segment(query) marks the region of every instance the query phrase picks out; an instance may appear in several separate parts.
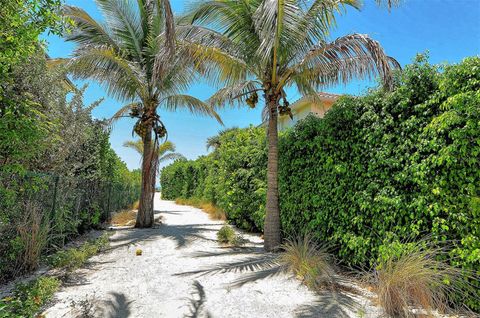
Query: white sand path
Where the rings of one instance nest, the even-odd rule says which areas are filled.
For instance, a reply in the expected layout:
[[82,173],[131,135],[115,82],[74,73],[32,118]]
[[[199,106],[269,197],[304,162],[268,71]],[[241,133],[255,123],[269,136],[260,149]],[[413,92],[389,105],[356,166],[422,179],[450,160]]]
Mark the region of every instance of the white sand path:
[[[155,211],[163,216],[162,224],[155,228],[146,230],[129,229],[117,230],[111,238],[111,249],[92,258],[88,266],[75,272],[71,282],[56,293],[54,305],[45,312],[45,317],[79,317],[82,312],[82,305],[97,317],[213,317],[217,318],[232,317],[379,317],[379,310],[371,306],[368,299],[353,295],[326,293],[319,295],[310,291],[297,280],[284,274],[270,275],[269,271],[249,271],[258,263],[262,263],[272,255],[262,251],[262,240],[256,235],[243,235],[250,241],[245,248],[222,248],[216,241],[216,233],[224,222],[211,220],[201,210],[186,206],[180,206],[170,201],[163,201],[155,197]],[[232,269],[193,274],[190,272],[226,268]],[[240,286],[234,286],[236,282],[245,278],[253,280]],[[253,272],[268,277],[255,280],[251,276]],[[134,255],[137,248],[143,249],[143,256]]]

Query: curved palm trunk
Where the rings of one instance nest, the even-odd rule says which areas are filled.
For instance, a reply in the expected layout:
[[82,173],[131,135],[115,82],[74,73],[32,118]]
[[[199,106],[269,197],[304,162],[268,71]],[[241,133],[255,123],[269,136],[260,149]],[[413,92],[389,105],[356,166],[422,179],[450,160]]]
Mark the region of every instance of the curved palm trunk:
[[268,251],[272,251],[279,247],[281,243],[280,218],[279,206],[278,183],[278,130],[277,125],[278,113],[277,111],[279,96],[272,95],[274,96],[267,96],[267,102],[270,113],[268,123],[267,140],[268,138],[268,152],[267,175],[267,188],[266,211],[266,215],[264,227],[264,248]]
[[140,200],[139,205],[139,209],[137,215],[135,227],[140,228],[145,228],[152,227],[154,223],[153,206],[153,198],[154,180],[152,183],[152,178],[154,179],[155,174],[151,172],[155,168],[152,159],[152,128],[149,124],[146,135],[143,139],[143,144],[144,148],[142,162],[142,179]]

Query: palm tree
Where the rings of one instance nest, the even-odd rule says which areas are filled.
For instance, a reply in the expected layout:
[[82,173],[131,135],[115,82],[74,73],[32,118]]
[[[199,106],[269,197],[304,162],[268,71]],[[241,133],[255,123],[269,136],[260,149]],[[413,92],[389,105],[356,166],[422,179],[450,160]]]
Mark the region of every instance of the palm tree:
[[299,93],[318,101],[317,91],[323,87],[340,83],[346,83],[355,78],[363,78],[379,75],[388,88],[392,83],[391,70],[399,65],[395,60],[387,56],[378,42],[363,34],[352,34],[341,37],[332,42],[328,42],[329,31],[335,24],[335,15],[342,13],[346,6],[360,7],[357,0],[314,0],[310,1],[298,0],[213,0],[197,2],[183,19],[184,25],[177,25],[177,31],[182,42],[183,55],[188,55],[198,67],[209,70],[205,73],[217,83],[225,83],[225,87],[216,92],[209,100],[212,105],[221,106],[225,104],[247,104],[254,108],[258,101],[260,92],[265,102],[264,119],[268,121],[267,135],[268,149],[266,216],[264,229],[265,249],[269,251],[276,249],[281,242],[278,188],[278,144],[277,117],[290,114],[290,109],[285,88],[296,86]]
[[[186,159],[183,155],[175,152],[176,148],[174,144],[170,141],[166,141],[156,147],[154,154],[152,172],[154,175],[152,178],[152,193],[154,196],[155,192],[156,174],[159,173],[160,163],[171,160]],[[127,141],[123,143],[123,146],[134,150],[138,153],[143,156],[144,145],[142,140],[137,140],[135,141]]]
[[183,60],[181,55],[176,54],[172,11],[168,0],[95,0],[105,19],[105,23],[98,22],[82,9],[71,6],[64,6],[64,12],[75,24],[73,31],[66,35],[67,40],[75,42],[77,46],[67,64],[67,68],[76,79],[96,79],[111,96],[127,103],[118,113],[128,113],[132,117],[138,119],[133,130],[142,138],[143,146],[141,197],[135,227],[153,227],[153,206],[152,187],[156,172],[152,167],[156,144],[166,135],[166,130],[157,112],[159,108],[171,111],[184,107],[194,113],[212,116],[220,121],[219,117],[210,106],[193,97],[178,94],[187,88],[195,74],[193,68]]

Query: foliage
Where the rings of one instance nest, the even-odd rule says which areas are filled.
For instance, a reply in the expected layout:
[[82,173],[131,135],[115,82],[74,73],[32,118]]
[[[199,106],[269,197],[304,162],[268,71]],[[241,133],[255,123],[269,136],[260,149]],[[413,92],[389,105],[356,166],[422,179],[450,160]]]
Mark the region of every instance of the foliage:
[[60,281],[52,277],[44,276],[26,284],[18,284],[15,289],[12,297],[6,297],[0,300],[0,318],[6,318],[33,317],[41,308],[45,304],[53,297],[53,295],[60,286]]
[[40,255],[63,247],[68,240],[94,227],[99,227],[109,216],[109,212],[126,207],[138,199],[140,176],[138,171],[129,171],[110,146],[108,129],[105,122],[93,119],[91,113],[99,102],[86,106],[83,101],[83,89],[73,89],[61,71],[49,69],[43,51],[38,51],[30,56],[29,63],[21,63],[12,67],[10,80],[4,88],[0,102],[0,252],[0,282],[38,267]]
[[226,213],[227,218],[241,228],[249,230],[262,230],[265,212],[266,174],[266,146],[263,128],[255,128],[251,127],[246,129],[232,129],[225,131],[219,135],[218,145],[213,153],[193,161],[177,160],[173,164],[162,169],[161,175],[162,195],[164,199],[189,198],[196,198],[213,204]]
[[55,268],[62,268],[70,271],[78,268],[84,265],[89,258],[104,249],[109,245],[109,237],[107,233],[105,233],[98,238],[94,240],[88,241],[78,247],[69,248],[65,250],[61,250],[47,257],[47,261],[49,265]]
[[[346,97],[339,100],[323,119],[309,118],[299,124],[283,138],[281,147],[280,180],[282,223],[285,232],[295,234],[311,231],[319,239],[337,245],[337,254],[345,263],[353,265],[373,264],[392,243],[429,234],[434,242],[451,241],[455,244],[450,256],[451,264],[477,271],[480,267],[480,224],[478,199],[480,195],[480,163],[477,158],[480,151],[479,107],[480,97],[480,58],[468,58],[458,65],[446,66],[443,72],[426,62],[425,57],[419,56],[414,64],[407,66],[397,77],[397,87],[391,94],[378,89],[361,98]],[[473,298],[465,300],[473,308],[480,309],[478,301]]]
[[135,1],[113,0],[97,1],[99,10],[103,16],[105,22],[97,22],[83,9],[73,6],[64,6],[64,14],[74,22],[74,29],[65,39],[77,43],[70,59],[61,60],[75,79],[89,79],[98,81],[107,91],[109,95],[128,104],[119,109],[112,118],[129,117],[137,119],[132,131],[141,137],[143,145],[141,201],[137,215],[136,227],[152,227],[154,223],[153,200],[157,170],[156,162],[151,162],[153,145],[167,136],[167,131],[158,113],[161,109],[167,111],[174,111],[184,109],[196,114],[208,115],[222,122],[211,106],[200,100],[191,96],[181,94],[195,77],[196,73],[184,54],[176,54],[173,16],[169,0],[157,1],[139,0]]
[[62,0],[0,0],[0,6],[2,9],[0,16],[0,95],[2,92],[5,84],[8,84],[9,76],[11,69],[18,64],[23,62],[31,55],[35,52],[39,45],[38,38],[41,33],[48,29],[52,32],[59,34],[63,29],[65,25],[63,20],[58,14]]
[[186,55],[190,55],[196,64],[214,83],[221,82],[223,87],[208,100],[215,106],[234,105],[248,106],[254,109],[259,101],[259,92],[264,100],[262,115],[267,124],[268,154],[267,185],[264,228],[264,248],[269,251],[279,247],[281,243],[280,216],[278,188],[278,133],[277,126],[278,116],[293,116],[286,90],[294,86],[300,95],[319,101],[317,91],[331,85],[348,82],[355,78],[367,78],[378,74],[387,88],[392,86],[392,70],[399,66],[398,62],[386,55],[379,43],[365,34],[351,34],[329,41],[330,30],[336,25],[336,16],[344,13],[346,7],[361,7],[360,1],[354,0],[335,1],[271,0],[257,1],[214,0],[210,1],[196,1],[183,19],[187,24],[180,27],[180,41]]

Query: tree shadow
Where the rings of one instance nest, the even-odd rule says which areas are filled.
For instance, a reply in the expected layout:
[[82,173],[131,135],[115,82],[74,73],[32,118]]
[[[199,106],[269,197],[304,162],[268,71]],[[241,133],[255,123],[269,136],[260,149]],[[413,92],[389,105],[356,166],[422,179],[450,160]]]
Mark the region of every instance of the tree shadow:
[[317,294],[317,299],[311,304],[301,306],[296,310],[295,317],[302,318],[331,317],[346,318],[358,315],[362,308],[359,302],[352,295],[338,291],[322,291]]
[[193,290],[189,299],[188,297],[189,305],[189,313],[183,316],[186,318],[196,318],[203,317],[208,318],[212,317],[210,313],[204,307],[206,299],[206,294],[203,287],[196,279],[193,283]]
[[113,296],[113,299],[108,300],[104,302],[104,313],[105,313],[104,317],[119,318],[125,318],[129,317],[131,313],[130,308],[130,304],[134,301],[128,301],[127,297],[121,293],[113,292],[109,294]]
[[111,246],[104,251],[112,250],[120,247],[132,245],[141,242],[155,241],[159,238],[168,238],[173,239],[176,243],[176,248],[179,249],[187,246],[191,243],[197,240],[216,241],[201,234],[209,232],[216,232],[216,224],[192,224],[178,225],[162,224],[153,228],[145,229],[121,229],[117,230],[115,229],[111,230],[121,232],[115,237],[111,237],[110,242]]
[[261,248],[255,247],[248,248],[236,248],[225,251],[217,252],[204,252],[194,253],[193,256],[198,258],[203,257],[229,256],[238,255],[245,255],[246,257],[242,260],[231,262],[225,262],[193,271],[179,273],[173,274],[177,276],[202,276],[233,272],[246,273],[246,274],[230,283],[229,286],[233,288],[240,287],[248,283],[267,278],[287,273],[286,268],[282,266],[278,260],[278,254],[263,252]]

